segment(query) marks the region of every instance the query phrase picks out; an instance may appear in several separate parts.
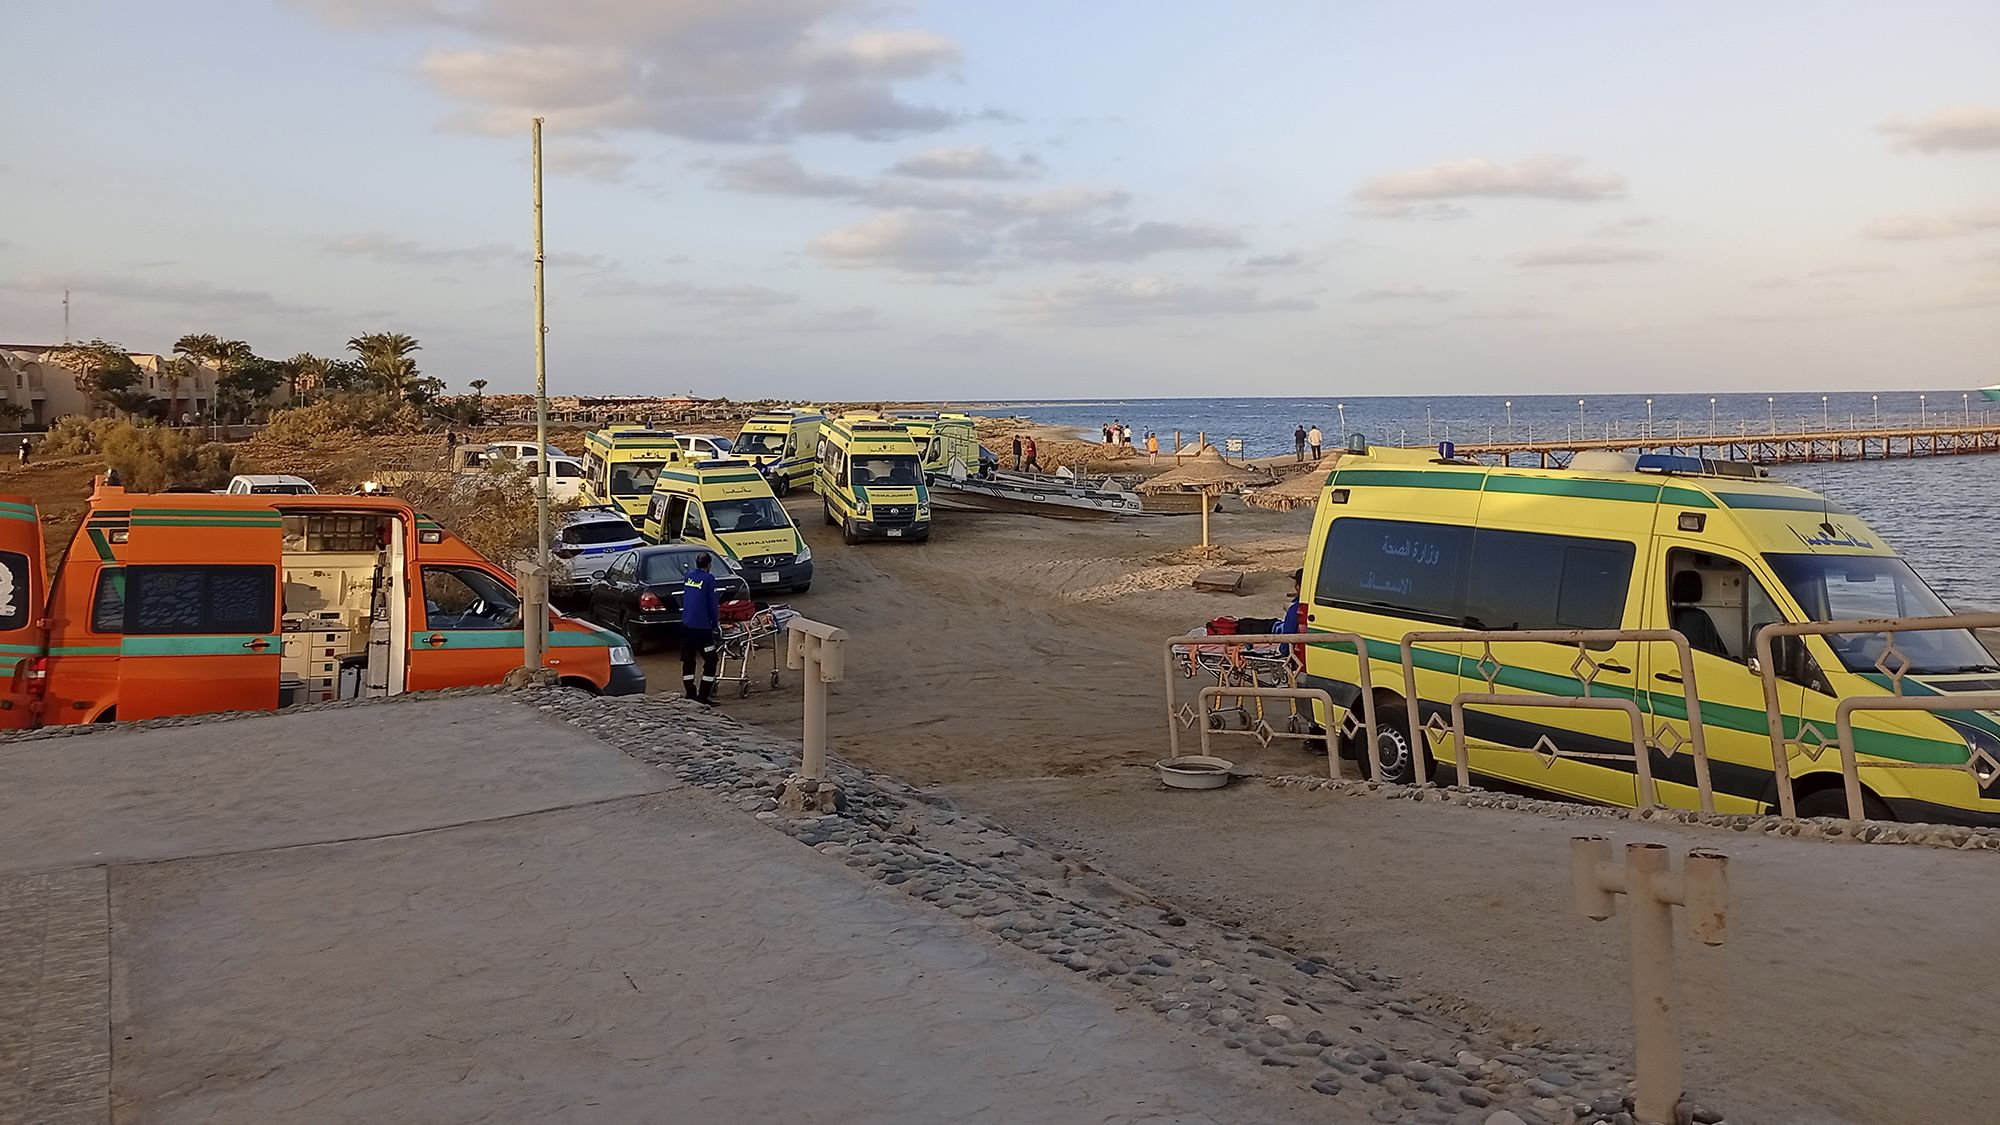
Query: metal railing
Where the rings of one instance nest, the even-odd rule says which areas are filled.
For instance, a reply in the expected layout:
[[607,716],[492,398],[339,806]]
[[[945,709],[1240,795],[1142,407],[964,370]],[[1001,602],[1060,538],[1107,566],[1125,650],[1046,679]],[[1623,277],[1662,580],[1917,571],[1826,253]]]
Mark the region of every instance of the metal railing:
[[1227,697],[1232,698],[1284,699],[1296,701],[1315,701],[1324,704],[1330,721],[1336,707],[1330,693],[1320,688],[1278,688],[1227,686],[1218,685],[1204,688],[1198,693],[1198,726],[1202,756],[1211,756],[1211,736],[1217,734],[1254,738],[1267,748],[1272,741],[1289,739],[1309,742],[1315,739],[1326,739],[1328,743],[1329,776],[1336,781],[1343,777],[1338,753],[1329,731],[1313,732],[1310,720],[1304,724],[1305,730],[1296,730],[1297,723],[1289,724],[1286,731],[1279,731],[1262,718],[1252,727],[1242,730],[1227,729],[1211,721],[1215,713],[1209,709],[1209,700]]
[[[1410,744],[1412,784],[1426,786],[1432,783],[1424,760],[1432,733],[1452,738],[1459,786],[1470,783],[1463,714],[1465,705],[1565,708],[1626,711],[1632,723],[1633,758],[1642,808],[1658,805],[1648,749],[1656,749],[1669,758],[1686,746],[1691,755],[1701,811],[1714,812],[1713,789],[1691,649],[1685,636],[1672,629],[1591,629],[1587,630],[1443,630],[1406,633],[1400,647]],[[1590,646],[1622,642],[1673,645],[1678,658],[1679,686],[1685,708],[1688,735],[1683,736],[1663,719],[1647,730],[1645,714],[1633,699],[1591,695],[1598,676],[1607,665],[1590,653]],[[1499,693],[1496,688],[1504,666],[1493,656],[1494,643],[1556,643],[1575,647],[1578,655],[1569,667],[1584,688],[1582,696],[1520,695]],[[1415,647],[1418,643],[1461,643],[1480,642],[1483,651],[1473,666],[1487,686],[1485,692],[1460,692],[1450,701],[1451,723],[1447,728],[1435,713],[1427,723],[1416,684]],[[1499,752],[1533,754],[1550,768],[1563,759],[1622,760],[1625,755],[1563,750],[1545,733],[1530,748],[1493,746]]]
[[[1204,750],[1208,733],[1209,698],[1307,698],[1325,701],[1328,707],[1326,736],[1331,770],[1338,771],[1336,737],[1363,737],[1374,776],[1380,776],[1378,732],[1366,640],[1357,633],[1317,632],[1300,634],[1180,636],[1167,639],[1163,645],[1163,685],[1170,756],[1181,757],[1181,728],[1200,726]],[[1315,695],[1297,696],[1288,693],[1315,691],[1298,687],[1296,665],[1289,666],[1285,687],[1222,683],[1202,691],[1193,707],[1179,701],[1175,679],[1191,677],[1200,666],[1197,655],[1203,649],[1220,649],[1234,663],[1237,654],[1251,646],[1327,644],[1348,645],[1358,654],[1358,707],[1340,708],[1323,689]],[[1270,729],[1260,715],[1258,725]],[[1286,737],[1272,730],[1272,738]]]
[[[1858,773],[1863,764],[1856,750],[1852,716],[1856,711],[1964,711],[2000,708],[2000,693],[1984,692],[1918,697],[1904,696],[1903,683],[1913,662],[1896,644],[1897,633],[2000,628],[2000,612],[1941,616],[1767,624],[1756,635],[1756,668],[1762,683],[1780,817],[1796,818],[1797,806],[1789,758],[1793,747],[1814,763],[1829,748],[1838,750],[1848,817],[1855,821],[1865,819],[1864,796]],[[1849,696],[1837,702],[1833,737],[1800,713],[1798,734],[1787,737],[1779,696],[1779,670],[1774,659],[1775,643],[1780,637],[1875,635],[1884,636],[1883,649],[1875,661],[1875,668],[1890,681],[1890,695]],[[1880,770],[1939,769],[1965,772],[1980,786],[2000,774],[2000,762],[1981,748],[1969,747],[1965,762],[1913,762],[1870,755],[1866,767]]]

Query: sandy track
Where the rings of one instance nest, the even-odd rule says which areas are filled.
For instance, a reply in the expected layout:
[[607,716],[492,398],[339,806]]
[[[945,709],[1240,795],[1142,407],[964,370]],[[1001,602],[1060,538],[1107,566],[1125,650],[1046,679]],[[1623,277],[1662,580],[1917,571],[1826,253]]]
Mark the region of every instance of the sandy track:
[[[1145,589],[1194,533],[1188,523],[1086,525],[952,514],[931,546],[844,548],[817,523],[808,527],[822,576],[798,608],[851,630],[850,678],[834,696],[830,727],[843,755],[937,788],[1200,911],[1409,977],[1445,1011],[1533,1038],[1630,1044],[1622,929],[1576,919],[1567,900],[1567,836],[1590,829],[1520,814],[1325,798],[1246,786],[1209,800],[1164,793],[1141,769],[1163,753],[1157,647],[1162,638],[1216,614],[1276,616],[1310,514],[1234,513],[1216,522],[1217,539],[1256,568],[1250,598]],[[1721,847],[1738,857],[1736,935],[1723,950],[1688,949],[1691,1073],[1698,1092],[1743,1120],[1817,1122],[1986,1120],[1999,1085],[1981,1048],[1995,991],[1980,969],[2000,918],[1991,896],[1992,857],[1648,830],[1649,837]],[[795,735],[799,697],[793,688],[726,704],[730,713]],[[1323,763],[1291,748],[1232,742],[1233,756],[1272,772],[1313,772]]]
[[[1090,524],[953,512],[945,515],[929,545],[845,544],[820,522],[816,500],[792,505],[817,559],[814,588],[793,606],[849,630],[848,677],[831,696],[831,726],[839,751],[866,765],[928,785],[969,777],[1072,775],[1149,763],[1158,756],[1159,639],[1220,613],[1275,615],[1283,610],[1282,572],[1266,574],[1263,597],[1219,597],[1182,590],[1153,593],[1140,610],[1108,587],[1157,585],[1129,580],[1158,566],[1186,567],[1181,561],[1143,562],[1180,551],[1195,526],[1182,518],[1143,524]],[[724,702],[732,714],[795,736],[799,721],[798,692],[789,678],[784,690]],[[649,681],[657,687],[678,681],[677,656],[647,656]]]

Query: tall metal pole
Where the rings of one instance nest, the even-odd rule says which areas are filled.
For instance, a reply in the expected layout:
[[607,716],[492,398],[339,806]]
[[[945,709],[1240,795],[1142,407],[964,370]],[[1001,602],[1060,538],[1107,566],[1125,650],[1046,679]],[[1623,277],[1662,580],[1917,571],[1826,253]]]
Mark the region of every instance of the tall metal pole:
[[[534,229],[534,286],[537,467],[535,486],[537,521],[537,568],[546,576],[550,560],[550,520],[548,490],[546,351],[545,269],[542,161],[542,117],[532,119],[532,162]],[[523,661],[530,670],[539,670],[542,665],[542,641],[546,626],[546,607],[541,607],[537,620],[524,623],[527,639]]]

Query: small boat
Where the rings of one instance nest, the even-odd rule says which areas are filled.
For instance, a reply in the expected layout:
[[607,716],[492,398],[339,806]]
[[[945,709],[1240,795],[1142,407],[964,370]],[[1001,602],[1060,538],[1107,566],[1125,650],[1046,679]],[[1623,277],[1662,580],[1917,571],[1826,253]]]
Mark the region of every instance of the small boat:
[[2000,383],[1979,388],[1979,391],[1985,399],[1995,401],[2000,401]]
[[1122,479],[1108,476],[1080,478],[1063,469],[1052,475],[992,469],[977,476],[967,473],[963,462],[955,459],[946,471],[931,473],[929,484],[934,504],[980,510],[1027,513],[1055,518],[1080,519],[1110,519],[1125,516],[1176,514],[1148,510],[1142,498]]

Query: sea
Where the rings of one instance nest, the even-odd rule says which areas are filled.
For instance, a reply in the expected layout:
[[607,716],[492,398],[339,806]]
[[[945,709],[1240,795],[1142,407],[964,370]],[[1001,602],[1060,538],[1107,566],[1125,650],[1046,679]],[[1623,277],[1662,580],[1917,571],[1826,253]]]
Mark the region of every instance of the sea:
[[[2000,403],[1985,401],[1977,390],[1955,388],[1927,391],[1768,392],[1723,394],[1319,397],[1048,400],[984,404],[967,412],[995,416],[1023,415],[1043,425],[1075,428],[1085,440],[1101,440],[1101,426],[1115,421],[1130,427],[1136,442],[1152,431],[1167,449],[1176,430],[1190,444],[1202,433],[1220,448],[1239,440],[1244,457],[1291,453],[1295,427],[1319,425],[1329,449],[1344,445],[1343,435],[1361,433],[1372,443],[1432,447],[1443,441],[1471,443],[1508,437],[1537,440],[1651,435],[1664,443],[1682,436],[1885,426],[2000,421]],[[1967,611],[2000,608],[2000,559],[1995,556],[1993,530],[1981,528],[2000,489],[2000,454],[1771,466],[1771,476],[1826,494],[1858,513],[1912,564],[1950,605]]]

